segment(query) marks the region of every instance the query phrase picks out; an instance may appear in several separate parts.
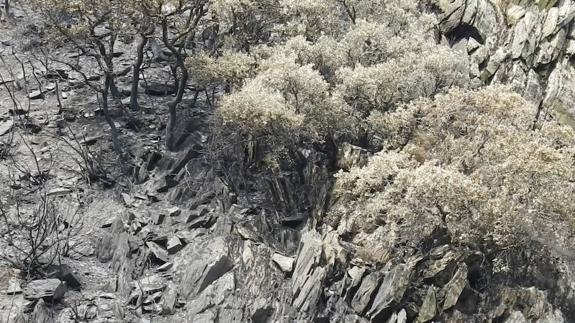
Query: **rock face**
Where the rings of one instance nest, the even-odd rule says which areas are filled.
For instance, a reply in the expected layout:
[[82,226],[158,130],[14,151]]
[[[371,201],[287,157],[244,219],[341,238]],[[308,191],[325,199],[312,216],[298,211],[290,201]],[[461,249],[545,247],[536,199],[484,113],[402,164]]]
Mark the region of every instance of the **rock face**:
[[[329,174],[312,155],[306,157],[304,170],[268,179],[270,196],[254,192],[253,199],[241,199],[219,185],[190,193],[181,180],[185,172],[198,172],[198,182],[204,182],[205,168],[188,150],[167,161],[161,154],[150,153],[141,169],[143,182],[150,177],[159,180],[147,190],[179,206],[159,207],[148,218],[133,212],[129,217],[103,226],[108,232],[97,248],[98,260],[111,266],[116,275],[112,290],[128,299],[128,307],[145,321],[146,314],[161,322],[470,322],[575,322],[575,283],[571,266],[533,246],[533,250],[494,250],[453,244],[447,232],[437,230],[422,238],[423,244],[395,243],[393,228],[384,226],[374,232],[355,235],[347,218],[333,227],[322,222],[323,212],[343,206],[329,199]],[[575,69],[570,57],[575,53],[575,1],[429,0],[439,12],[441,40],[467,57],[475,84],[507,83],[540,108],[568,121],[575,115]],[[61,299],[66,287],[59,279],[30,282],[24,290],[26,299],[38,300],[34,312],[38,321],[50,322],[51,313],[43,299]],[[337,153],[337,167],[344,169],[365,164],[369,151],[346,144]],[[142,86],[149,95],[163,96],[174,92],[174,85],[157,79]],[[138,208],[137,198],[124,194],[124,204],[133,210]],[[13,129],[11,120],[0,124],[0,136]],[[369,241],[376,241],[390,248],[369,249]],[[361,247],[372,257],[362,256]],[[115,321],[125,319],[118,314]]]
[[575,111],[572,104],[575,98],[572,90],[574,83],[571,57],[575,52],[575,35],[573,31],[573,20],[575,16],[575,2],[571,0],[551,1],[512,1],[464,0],[449,1],[435,0],[436,5],[442,10],[440,26],[445,37],[444,41],[449,43],[456,49],[469,56],[470,68],[480,84],[494,84],[498,83],[509,84],[517,91],[543,110],[549,110],[556,118],[572,120],[575,115]]

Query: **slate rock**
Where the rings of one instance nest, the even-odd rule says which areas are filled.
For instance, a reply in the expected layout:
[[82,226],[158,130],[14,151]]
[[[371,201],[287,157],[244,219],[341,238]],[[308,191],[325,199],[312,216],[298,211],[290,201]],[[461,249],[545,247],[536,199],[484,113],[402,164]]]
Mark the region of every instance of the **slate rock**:
[[175,268],[183,272],[183,276],[180,279],[180,283],[181,293],[183,298],[190,299],[197,295],[213,282],[222,276],[232,268],[232,262],[229,256],[229,250],[227,244],[223,238],[219,237],[209,237],[189,245],[180,252],[175,260]]
[[288,273],[292,271],[294,263],[294,259],[290,257],[284,256],[278,253],[274,253],[272,257],[272,261],[277,264],[280,269],[284,272]]
[[371,308],[368,313],[368,315],[375,320],[382,314],[386,314],[384,313],[395,304],[399,303],[403,297],[410,280],[413,268],[412,264],[398,264],[386,274],[382,283],[376,295]]
[[0,125],[0,136],[2,136],[10,132],[12,129],[14,125],[14,121],[10,120],[9,120],[7,121],[6,121],[1,124]]
[[31,300],[41,299],[52,300],[59,300],[63,298],[67,290],[65,283],[58,279],[46,279],[42,280],[38,280],[32,281],[28,284],[24,290],[24,298]]
[[40,299],[36,304],[34,307],[34,310],[31,316],[31,321],[37,323],[54,323],[56,322],[54,313],[46,304],[44,300]]
[[156,243],[151,241],[147,241],[146,244],[150,250],[151,253],[155,258],[157,260],[162,264],[168,262],[169,260],[168,252]]
[[178,237],[174,236],[170,238],[167,243],[167,249],[169,254],[174,254],[181,250],[184,246],[180,239]]

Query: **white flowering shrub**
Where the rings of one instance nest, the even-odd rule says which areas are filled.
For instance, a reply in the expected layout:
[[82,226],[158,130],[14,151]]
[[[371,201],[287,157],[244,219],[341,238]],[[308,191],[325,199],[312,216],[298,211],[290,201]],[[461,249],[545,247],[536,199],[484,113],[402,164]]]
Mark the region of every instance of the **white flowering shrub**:
[[[429,99],[418,100],[386,116],[385,131],[392,139],[388,147],[371,158],[367,166],[338,173],[334,191],[334,205],[325,220],[336,227],[342,225],[355,232],[375,230],[379,226],[390,225],[397,230],[397,239],[416,241],[438,228],[447,229],[455,243],[471,244],[488,241],[504,246],[516,246],[534,239],[549,245],[547,240],[552,236],[554,247],[564,246],[575,229],[573,217],[575,202],[570,196],[575,192],[575,171],[573,167],[575,152],[575,131],[552,121],[547,121],[541,129],[532,129],[536,109],[518,95],[500,87],[489,87],[476,91],[454,90],[433,100]],[[401,144],[394,147],[398,137],[403,137]]]
[[[271,88],[284,98],[290,114],[294,113],[303,119],[303,131],[298,134],[309,142],[364,140],[377,131],[378,117],[371,116],[393,112],[400,104],[422,97],[431,97],[452,87],[465,87],[468,83],[468,73],[465,62],[448,48],[434,43],[432,28],[434,21],[431,16],[420,12],[415,2],[407,1],[344,1],[332,0],[323,2],[281,0],[280,4],[283,23],[277,25],[275,29],[282,41],[255,47],[250,53],[256,62],[254,82],[247,89],[238,88],[234,98],[241,100],[243,91],[254,91],[254,83],[265,86],[264,92]],[[235,124],[229,116],[236,107],[228,105],[218,111],[220,117],[228,120],[227,125],[248,131],[248,127],[260,128],[252,122],[248,125]],[[252,112],[267,107],[263,104],[253,107]],[[251,96],[246,93],[245,98],[251,100]],[[410,32],[415,27],[418,32]]]

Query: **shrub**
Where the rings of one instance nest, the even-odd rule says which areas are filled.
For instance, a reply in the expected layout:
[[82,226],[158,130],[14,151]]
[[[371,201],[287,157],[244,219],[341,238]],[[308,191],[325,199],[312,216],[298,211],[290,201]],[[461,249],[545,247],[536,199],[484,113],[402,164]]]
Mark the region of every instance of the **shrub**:
[[[438,228],[447,229],[455,243],[472,244],[490,241],[502,247],[517,246],[535,240],[549,244],[551,236],[556,249],[566,245],[575,228],[572,214],[575,210],[575,202],[570,197],[575,191],[575,171],[572,166],[575,153],[575,131],[552,121],[547,121],[542,128],[533,130],[536,109],[518,95],[500,87],[488,87],[477,91],[453,90],[434,99],[418,100],[385,116],[387,128],[382,131],[392,138],[388,147],[371,158],[367,166],[353,168],[347,172],[339,171],[334,189],[334,205],[324,220],[335,226],[342,225],[348,230],[372,232],[376,227],[389,225],[398,229],[397,240],[416,242]],[[403,140],[399,147],[393,144]]]
[[77,212],[67,213],[60,208],[54,198],[50,197],[46,192],[35,195],[34,206],[27,206],[11,192],[8,202],[0,200],[0,261],[5,262],[20,270],[27,278],[42,277],[44,269],[56,263],[60,263],[62,257],[66,256],[71,247],[71,240],[77,236],[82,227],[82,223]]

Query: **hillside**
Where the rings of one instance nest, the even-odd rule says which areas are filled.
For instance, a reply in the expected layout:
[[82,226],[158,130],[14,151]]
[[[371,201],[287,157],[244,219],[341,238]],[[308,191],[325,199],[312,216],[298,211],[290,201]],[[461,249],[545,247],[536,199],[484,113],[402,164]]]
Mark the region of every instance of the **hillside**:
[[0,198],[0,322],[486,322],[575,322],[575,57],[575,1],[567,0],[106,0],[5,0],[0,15]]

